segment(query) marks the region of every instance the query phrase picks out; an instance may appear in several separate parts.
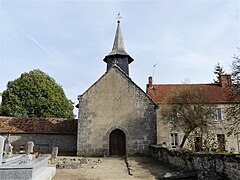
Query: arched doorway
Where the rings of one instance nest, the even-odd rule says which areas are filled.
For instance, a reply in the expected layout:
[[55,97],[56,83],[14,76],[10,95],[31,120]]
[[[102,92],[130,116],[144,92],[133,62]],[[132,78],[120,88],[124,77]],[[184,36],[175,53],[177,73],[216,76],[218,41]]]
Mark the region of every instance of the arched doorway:
[[109,155],[117,155],[122,156],[126,155],[126,138],[125,134],[122,130],[118,129],[113,130],[110,134],[109,139]]

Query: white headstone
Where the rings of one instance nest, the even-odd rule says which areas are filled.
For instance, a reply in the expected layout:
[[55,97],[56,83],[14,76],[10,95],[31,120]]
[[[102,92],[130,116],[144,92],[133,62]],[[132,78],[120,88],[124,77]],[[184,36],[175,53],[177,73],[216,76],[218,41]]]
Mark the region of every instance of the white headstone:
[[29,155],[27,154],[33,153],[33,151],[34,143],[31,141],[30,140],[27,144],[26,154]]
[[52,152],[51,158],[54,159],[56,159],[58,154],[58,147],[53,147]]
[[5,140],[1,135],[0,137],[0,167],[2,164],[3,151],[4,145],[4,140]]

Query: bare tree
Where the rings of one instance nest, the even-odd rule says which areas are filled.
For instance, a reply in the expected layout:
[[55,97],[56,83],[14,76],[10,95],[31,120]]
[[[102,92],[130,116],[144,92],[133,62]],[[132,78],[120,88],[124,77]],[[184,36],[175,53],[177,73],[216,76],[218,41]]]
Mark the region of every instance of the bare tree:
[[[230,89],[231,94],[230,95],[230,101],[233,102],[227,109],[227,119],[230,123],[230,130],[229,134],[236,134],[240,133],[240,55],[236,55],[236,53],[233,58],[232,67],[231,66],[232,71],[231,76],[232,74],[232,79],[233,83]],[[240,48],[238,48],[238,52],[240,52]]]
[[195,88],[183,85],[183,88],[170,92],[169,95],[161,106],[161,112],[163,119],[167,122],[171,122],[173,129],[179,129],[185,134],[180,145],[181,149],[183,147],[190,134],[196,130],[196,129],[200,129],[201,134],[207,131],[212,124],[212,120],[210,120],[213,114],[212,107],[208,104],[208,98],[204,94],[200,88]]
[[[234,59],[232,63],[232,74],[233,80],[236,84],[240,84],[240,55],[236,54],[235,54],[233,58]],[[238,52],[240,52],[240,48],[238,48]]]

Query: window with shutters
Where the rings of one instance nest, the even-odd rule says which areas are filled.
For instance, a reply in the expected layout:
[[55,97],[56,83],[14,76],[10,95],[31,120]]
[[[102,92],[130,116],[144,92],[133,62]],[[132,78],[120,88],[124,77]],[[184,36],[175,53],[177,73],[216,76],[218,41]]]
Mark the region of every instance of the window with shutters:
[[214,121],[219,122],[219,121],[223,121],[223,109],[217,108],[219,109],[215,109],[214,112]]

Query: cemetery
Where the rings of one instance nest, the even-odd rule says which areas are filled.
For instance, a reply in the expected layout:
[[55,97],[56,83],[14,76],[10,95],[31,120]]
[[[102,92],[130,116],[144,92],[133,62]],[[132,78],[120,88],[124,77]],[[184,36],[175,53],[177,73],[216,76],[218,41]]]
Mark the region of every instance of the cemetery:
[[15,179],[21,180],[24,179],[45,180],[47,180],[52,179],[54,176],[56,172],[56,168],[54,167],[48,167],[48,161],[50,157],[51,156],[46,154],[42,155],[37,153],[34,153],[34,143],[30,140],[26,145],[26,150],[23,150],[23,149],[16,154],[12,154],[13,147],[9,142],[7,138],[6,139],[1,136],[0,137],[0,180]]

